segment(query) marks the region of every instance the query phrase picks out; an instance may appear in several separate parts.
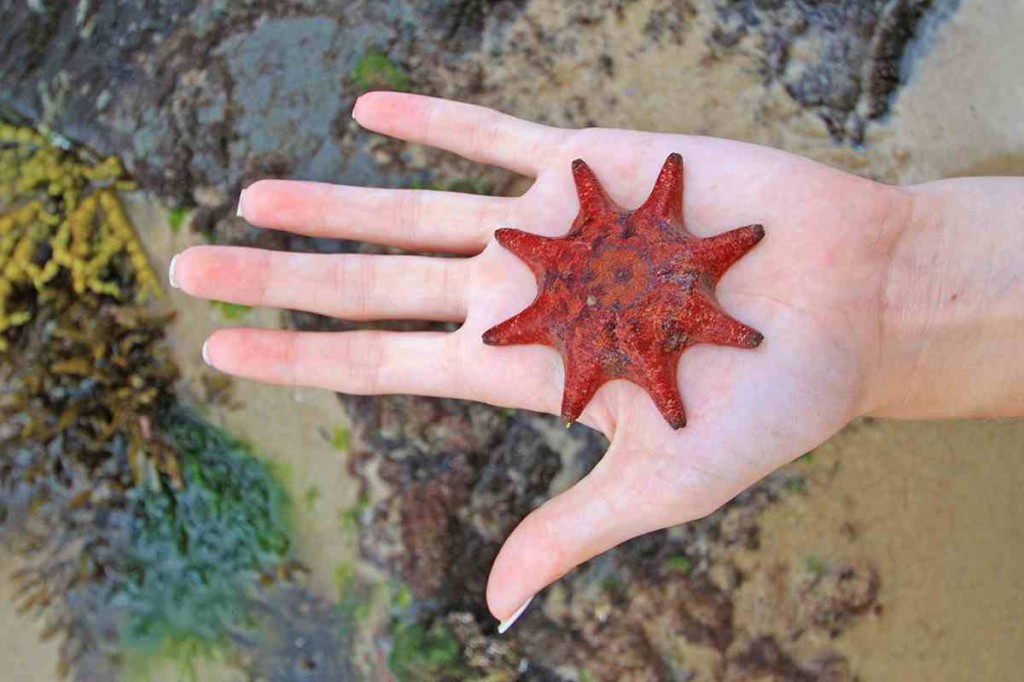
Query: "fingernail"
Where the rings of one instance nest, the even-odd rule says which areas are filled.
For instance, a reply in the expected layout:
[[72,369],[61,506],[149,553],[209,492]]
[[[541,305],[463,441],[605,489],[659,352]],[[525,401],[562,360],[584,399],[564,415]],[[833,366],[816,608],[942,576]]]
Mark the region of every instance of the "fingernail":
[[205,364],[212,367],[212,364],[209,357],[209,353],[208,348],[209,340],[206,340],[203,344],[201,350],[201,357]]
[[358,124],[358,120],[356,116],[356,111],[358,107],[359,98],[358,96],[353,105],[353,109],[351,115],[354,121],[355,120]]
[[500,622],[498,628],[498,633],[503,634],[509,630],[522,615],[526,610],[533,598],[532,596],[516,610],[514,614],[504,621]]
[[169,265],[168,272],[168,277],[169,283],[172,288],[179,289],[179,285],[175,276],[175,269],[176,263],[180,254],[175,254],[172,258]]
[[242,189],[239,195],[239,199],[236,211],[236,217],[244,217],[243,211],[243,207],[242,202],[243,202],[244,194],[246,190]]

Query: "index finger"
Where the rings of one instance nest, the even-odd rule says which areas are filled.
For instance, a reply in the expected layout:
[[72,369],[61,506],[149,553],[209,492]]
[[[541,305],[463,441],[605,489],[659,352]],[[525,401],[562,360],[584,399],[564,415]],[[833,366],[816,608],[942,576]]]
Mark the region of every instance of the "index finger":
[[473,161],[501,167],[523,175],[536,176],[556,154],[558,146],[567,138],[569,131],[526,121],[482,106],[405,93],[380,91],[364,94],[356,101],[353,116],[360,125],[369,130],[411,142],[420,143],[450,151]]

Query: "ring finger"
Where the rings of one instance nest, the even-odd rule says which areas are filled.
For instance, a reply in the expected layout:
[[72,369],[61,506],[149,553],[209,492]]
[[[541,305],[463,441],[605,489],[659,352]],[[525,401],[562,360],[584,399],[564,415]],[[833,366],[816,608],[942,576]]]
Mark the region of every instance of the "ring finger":
[[465,318],[469,263],[468,259],[386,255],[288,253],[241,247],[197,246],[178,254],[171,263],[171,283],[190,295],[244,305],[292,309],[352,320],[411,319],[462,322]]

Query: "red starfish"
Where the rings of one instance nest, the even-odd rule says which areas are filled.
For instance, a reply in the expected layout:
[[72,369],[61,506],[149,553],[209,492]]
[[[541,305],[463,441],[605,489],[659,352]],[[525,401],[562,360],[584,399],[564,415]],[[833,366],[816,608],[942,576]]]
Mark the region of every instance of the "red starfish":
[[588,165],[579,158],[571,164],[581,208],[566,237],[548,238],[510,228],[497,229],[495,236],[499,243],[526,263],[536,276],[539,292],[530,307],[485,332],[482,340],[489,345],[544,344],[560,351],[565,367],[565,384],[561,414],[567,425],[576,419],[601,385],[619,377],[643,386],[673,429],[687,423],[677,380],[678,358],[687,347],[701,342],[752,349],[760,344],[764,335],[724,313],[715,299],[713,288],[725,271],[763,238],[765,229],[759,224],[744,226],[710,238],[699,238],[685,230],[682,212],[682,158],[674,152],[666,159],[648,199],[635,211],[624,210],[610,200]]

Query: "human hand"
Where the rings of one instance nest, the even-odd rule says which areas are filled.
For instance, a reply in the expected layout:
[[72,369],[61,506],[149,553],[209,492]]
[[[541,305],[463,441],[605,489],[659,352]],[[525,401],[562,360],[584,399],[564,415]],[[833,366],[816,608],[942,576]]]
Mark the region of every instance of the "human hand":
[[854,417],[871,411],[877,391],[887,267],[912,203],[907,191],[862,179],[774,149],[712,138],[603,129],[567,130],[537,125],[474,106],[408,94],[378,92],[360,97],[353,115],[366,129],[443,149],[536,178],[523,197],[503,198],[430,191],[378,189],[271,180],[251,184],[240,200],[240,213],[254,225],[316,236],[369,241],[418,251],[459,254],[465,258],[280,253],[239,247],[203,246],[187,249],[171,264],[174,281],[188,294],[241,304],[302,310],[351,320],[412,319],[462,322],[454,333],[359,331],[324,333],[246,329],[220,330],[209,338],[203,354],[220,371],[268,382],[319,387],[352,394],[414,394],[458,398],[558,414],[564,373],[557,351],[543,346],[488,347],[481,333],[529,305],[537,287],[527,266],[492,240],[494,229],[508,226],[548,236],[564,235],[579,207],[569,165],[583,157],[619,206],[634,208],[645,199],[667,154],[678,151],[684,158],[684,212],[687,229],[702,238],[753,222],[765,225],[766,238],[722,277],[716,296],[727,313],[764,333],[764,343],[754,351],[701,344],[683,353],[678,375],[689,424],[673,431],[641,387],[619,379],[603,386],[579,418],[611,439],[607,454],[587,477],[528,516],[508,538],[493,567],[486,595],[490,610],[506,620],[535,593],[582,562],[632,537],[708,514],[771,471],[820,444]]

